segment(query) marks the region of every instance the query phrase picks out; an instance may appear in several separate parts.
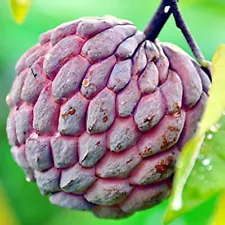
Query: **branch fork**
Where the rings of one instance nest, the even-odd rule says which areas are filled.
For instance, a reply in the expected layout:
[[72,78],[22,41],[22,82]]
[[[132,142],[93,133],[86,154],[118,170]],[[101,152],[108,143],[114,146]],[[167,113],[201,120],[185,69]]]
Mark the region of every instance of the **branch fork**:
[[162,0],[160,5],[153,17],[146,28],[145,28],[144,32],[148,40],[149,40],[154,42],[169,18],[172,13],[176,23],[176,25],[181,31],[183,34],[193,53],[196,59],[201,66],[203,70],[207,73],[210,79],[211,79],[210,62],[205,59],[202,53],[195,40],[192,36],[186,24],[185,23],[178,6],[178,0]]

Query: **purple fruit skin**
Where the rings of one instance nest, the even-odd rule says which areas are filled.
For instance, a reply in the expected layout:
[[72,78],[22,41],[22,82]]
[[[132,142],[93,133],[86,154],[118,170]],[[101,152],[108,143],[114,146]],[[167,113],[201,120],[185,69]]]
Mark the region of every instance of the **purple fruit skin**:
[[159,203],[170,195],[172,178],[177,158],[183,146],[194,134],[206,104],[210,82],[209,78],[195,61],[179,48],[168,43],[150,42],[145,37],[131,22],[111,17],[85,18],[63,24],[41,35],[38,44],[27,51],[19,60],[16,66],[16,77],[11,90],[7,97],[7,102],[11,110],[7,122],[7,132],[12,154],[16,162],[26,174],[28,180],[36,181],[42,195],[51,194],[50,203],[66,208],[81,210],[90,210],[99,218],[121,218],[129,216],[137,211],[149,208]]

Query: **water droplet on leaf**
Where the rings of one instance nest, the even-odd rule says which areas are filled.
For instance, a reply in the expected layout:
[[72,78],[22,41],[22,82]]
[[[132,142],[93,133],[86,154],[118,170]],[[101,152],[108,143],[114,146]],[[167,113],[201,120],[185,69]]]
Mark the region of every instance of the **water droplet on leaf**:
[[212,134],[208,134],[207,137],[207,139],[211,140],[213,136]]
[[217,128],[215,125],[213,125],[210,127],[210,131],[213,131],[211,132],[216,133],[218,129]]
[[207,158],[203,160],[202,163],[205,167],[206,166],[209,165],[211,161],[209,160],[211,159],[207,159]]
[[212,165],[208,165],[210,166],[207,166],[207,170],[209,171],[212,170]]
[[26,179],[27,182],[31,182],[31,180],[28,176]]

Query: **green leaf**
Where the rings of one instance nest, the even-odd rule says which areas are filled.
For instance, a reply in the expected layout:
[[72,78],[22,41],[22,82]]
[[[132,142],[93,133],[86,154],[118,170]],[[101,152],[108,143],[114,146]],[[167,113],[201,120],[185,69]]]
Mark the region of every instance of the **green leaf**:
[[198,135],[192,139],[192,140],[187,143],[182,151],[177,164],[176,176],[175,177],[172,191],[171,196],[171,200],[164,220],[165,224],[170,222],[182,214],[183,200],[183,191],[189,176],[192,171],[198,156],[202,143],[204,139],[204,136]]
[[224,225],[224,221],[225,209],[225,191],[224,191],[221,196],[219,202],[218,206],[217,206],[215,214],[213,219],[211,225]]
[[12,13],[14,18],[16,22],[16,23],[20,24],[23,23],[24,20],[27,14],[31,4],[31,0],[10,0],[10,4]]
[[17,221],[12,209],[9,204],[7,200],[4,192],[3,191],[1,184],[0,185],[0,200],[1,198],[0,207],[0,224],[11,225],[18,225]]
[[220,45],[217,50],[213,58],[212,63],[212,72],[213,84],[210,90],[209,95],[210,97],[207,103],[206,109],[201,120],[199,132],[203,134],[210,129],[210,126],[216,123],[219,119],[225,108],[225,87],[224,89],[225,81],[225,45]]
[[[225,179],[223,179],[225,168],[225,152],[223,148],[225,147],[225,117],[223,114],[225,107],[225,90],[224,86],[225,82],[225,78],[224,74],[225,68],[225,45],[220,45],[217,50],[213,58],[212,67],[213,84],[210,90],[210,95],[205,112],[199,126],[197,133],[183,148],[178,161],[169,206],[164,221],[168,223],[183,214],[189,211],[225,188]],[[208,130],[212,130],[207,133],[204,133]]]

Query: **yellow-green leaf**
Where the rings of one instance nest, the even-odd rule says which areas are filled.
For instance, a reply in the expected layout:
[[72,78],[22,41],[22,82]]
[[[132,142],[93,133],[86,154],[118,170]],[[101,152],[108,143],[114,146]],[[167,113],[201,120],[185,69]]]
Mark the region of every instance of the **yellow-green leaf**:
[[16,222],[15,216],[5,197],[5,194],[4,194],[2,189],[0,185],[0,224],[3,225],[18,225],[17,220]]
[[176,168],[177,166],[176,174],[170,199],[171,199],[170,204],[167,210],[164,220],[165,223],[169,223],[180,215],[180,210],[182,209],[183,205],[183,201],[182,197],[184,188],[188,178],[194,166],[200,150],[202,143],[204,139],[204,136],[198,135],[194,137],[186,144],[181,153]]
[[31,0],[10,0],[10,5],[13,16],[16,22],[16,23],[21,24],[24,20],[27,14],[31,4]]
[[[173,187],[166,215],[164,220],[166,223],[170,222],[181,215],[195,207],[202,202],[206,200],[214,194],[221,190],[223,188],[224,182],[217,182],[218,187],[207,186],[201,187],[199,180],[200,176],[206,179],[208,184],[216,184],[211,175],[212,169],[208,170],[203,176],[199,169],[202,163],[198,157],[200,152],[204,154],[204,158],[207,159],[206,164],[210,160],[206,157],[211,157],[215,166],[216,174],[220,174],[221,170],[216,167],[217,163],[221,162],[225,164],[221,151],[224,147],[224,142],[218,141],[218,137],[225,134],[224,133],[225,126],[223,113],[225,108],[225,87],[224,89],[225,81],[225,45],[220,45],[217,50],[213,58],[212,65],[212,74],[213,80],[210,92],[210,96],[207,102],[207,106],[202,119],[199,124],[199,128],[195,136],[183,148],[178,161],[175,174]],[[206,132],[211,129],[214,132],[219,131],[215,135],[209,134],[208,138],[204,138]],[[212,141],[217,145],[218,151],[212,150]],[[220,125],[216,125],[220,118]],[[203,188],[204,193],[200,191]]]
[[219,203],[216,210],[213,220],[211,224],[212,225],[224,225],[225,219],[225,190],[222,194],[222,196],[220,198]]
[[199,132],[203,134],[210,129],[211,126],[215,124],[219,119],[225,108],[225,45],[220,45],[217,50],[213,58],[212,63],[212,74],[213,84],[211,88],[209,93],[210,97],[207,103],[206,109],[204,113],[200,124],[200,128]]

